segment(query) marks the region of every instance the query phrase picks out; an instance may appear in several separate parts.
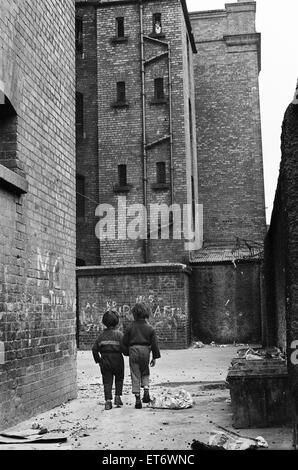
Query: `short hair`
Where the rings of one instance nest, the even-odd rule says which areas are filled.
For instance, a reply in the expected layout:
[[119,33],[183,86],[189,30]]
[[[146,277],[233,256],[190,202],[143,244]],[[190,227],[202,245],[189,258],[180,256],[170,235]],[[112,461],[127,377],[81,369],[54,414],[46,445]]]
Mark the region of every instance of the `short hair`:
[[144,303],[136,303],[132,309],[132,313],[135,320],[141,319],[145,319],[149,318],[150,314],[150,310],[148,306]]
[[114,310],[107,310],[104,314],[102,320],[102,322],[107,328],[112,327],[116,327],[119,323],[119,317],[118,313]]

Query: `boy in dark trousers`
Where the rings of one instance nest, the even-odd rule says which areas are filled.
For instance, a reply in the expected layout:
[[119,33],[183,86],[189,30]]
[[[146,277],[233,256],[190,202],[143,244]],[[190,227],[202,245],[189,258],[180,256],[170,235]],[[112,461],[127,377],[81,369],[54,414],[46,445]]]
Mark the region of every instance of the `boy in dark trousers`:
[[112,409],[112,391],[114,376],[115,378],[115,397],[114,404],[118,407],[123,405],[121,398],[123,390],[124,374],[124,361],[121,349],[121,344],[123,335],[117,328],[119,321],[119,317],[116,311],[110,310],[103,315],[102,323],[107,327],[99,336],[95,342],[92,349],[93,356],[96,363],[99,363],[103,380],[105,399],[105,410],[109,410]]
[[[139,409],[142,408],[142,402],[140,396],[140,391],[141,387],[144,388],[143,403],[148,403],[151,401],[149,393],[149,379],[150,373],[149,366],[154,367],[157,359],[161,357],[158,344],[156,333],[153,327],[146,322],[149,317],[149,310],[143,303],[138,303],[133,307],[132,311],[135,321],[125,333],[123,339],[123,346],[129,350],[129,361],[132,383],[132,392],[136,398],[135,408]],[[152,351],[152,359],[150,363],[150,354]]]

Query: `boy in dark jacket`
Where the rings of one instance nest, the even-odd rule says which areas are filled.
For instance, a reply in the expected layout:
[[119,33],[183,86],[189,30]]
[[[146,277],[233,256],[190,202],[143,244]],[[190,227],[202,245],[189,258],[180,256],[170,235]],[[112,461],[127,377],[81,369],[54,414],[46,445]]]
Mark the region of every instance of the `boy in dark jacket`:
[[107,327],[99,336],[95,342],[92,349],[93,356],[96,363],[99,363],[103,380],[105,399],[105,410],[109,410],[112,409],[112,390],[114,378],[115,376],[115,397],[114,404],[118,407],[123,405],[121,398],[123,390],[124,374],[124,361],[121,349],[121,344],[123,335],[117,328],[119,321],[119,317],[116,311],[108,310],[103,316],[102,323]]
[[[132,392],[136,398],[135,408],[142,409],[142,404],[140,396],[140,387],[144,388],[143,403],[148,403],[151,401],[149,393],[149,379],[150,373],[149,366],[154,367],[157,359],[161,357],[158,345],[157,337],[154,328],[146,322],[149,317],[149,310],[143,303],[138,303],[131,309],[135,320],[129,329],[125,333],[123,339],[123,346],[129,350],[129,361],[132,383]],[[152,359],[150,363],[150,354],[152,351]]]

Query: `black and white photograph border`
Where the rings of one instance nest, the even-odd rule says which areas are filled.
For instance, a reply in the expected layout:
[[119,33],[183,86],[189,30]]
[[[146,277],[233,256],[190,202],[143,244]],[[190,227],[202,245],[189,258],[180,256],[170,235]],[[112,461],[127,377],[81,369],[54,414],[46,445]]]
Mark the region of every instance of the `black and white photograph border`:
[[228,0],[0,0],[0,452],[46,450],[48,455],[62,455],[61,451],[78,450],[86,463],[94,450],[99,465],[198,465],[202,450],[297,450],[298,382],[298,117],[297,4],[292,0]]

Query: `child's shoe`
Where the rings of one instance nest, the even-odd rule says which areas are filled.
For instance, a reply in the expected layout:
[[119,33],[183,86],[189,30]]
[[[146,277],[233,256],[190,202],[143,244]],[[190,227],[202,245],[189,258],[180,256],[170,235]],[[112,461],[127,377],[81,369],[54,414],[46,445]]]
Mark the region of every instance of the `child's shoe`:
[[118,407],[124,406],[123,405],[123,401],[122,403],[121,397],[116,395],[114,400],[114,404]]
[[141,400],[140,395],[136,395],[136,400],[135,407],[136,409],[140,409],[142,408],[142,404]]
[[111,400],[107,400],[105,403],[105,410],[109,410],[112,409],[112,402]]
[[143,401],[142,399],[143,403],[150,403],[151,401],[150,395],[149,394],[149,390],[147,389],[144,390]]

